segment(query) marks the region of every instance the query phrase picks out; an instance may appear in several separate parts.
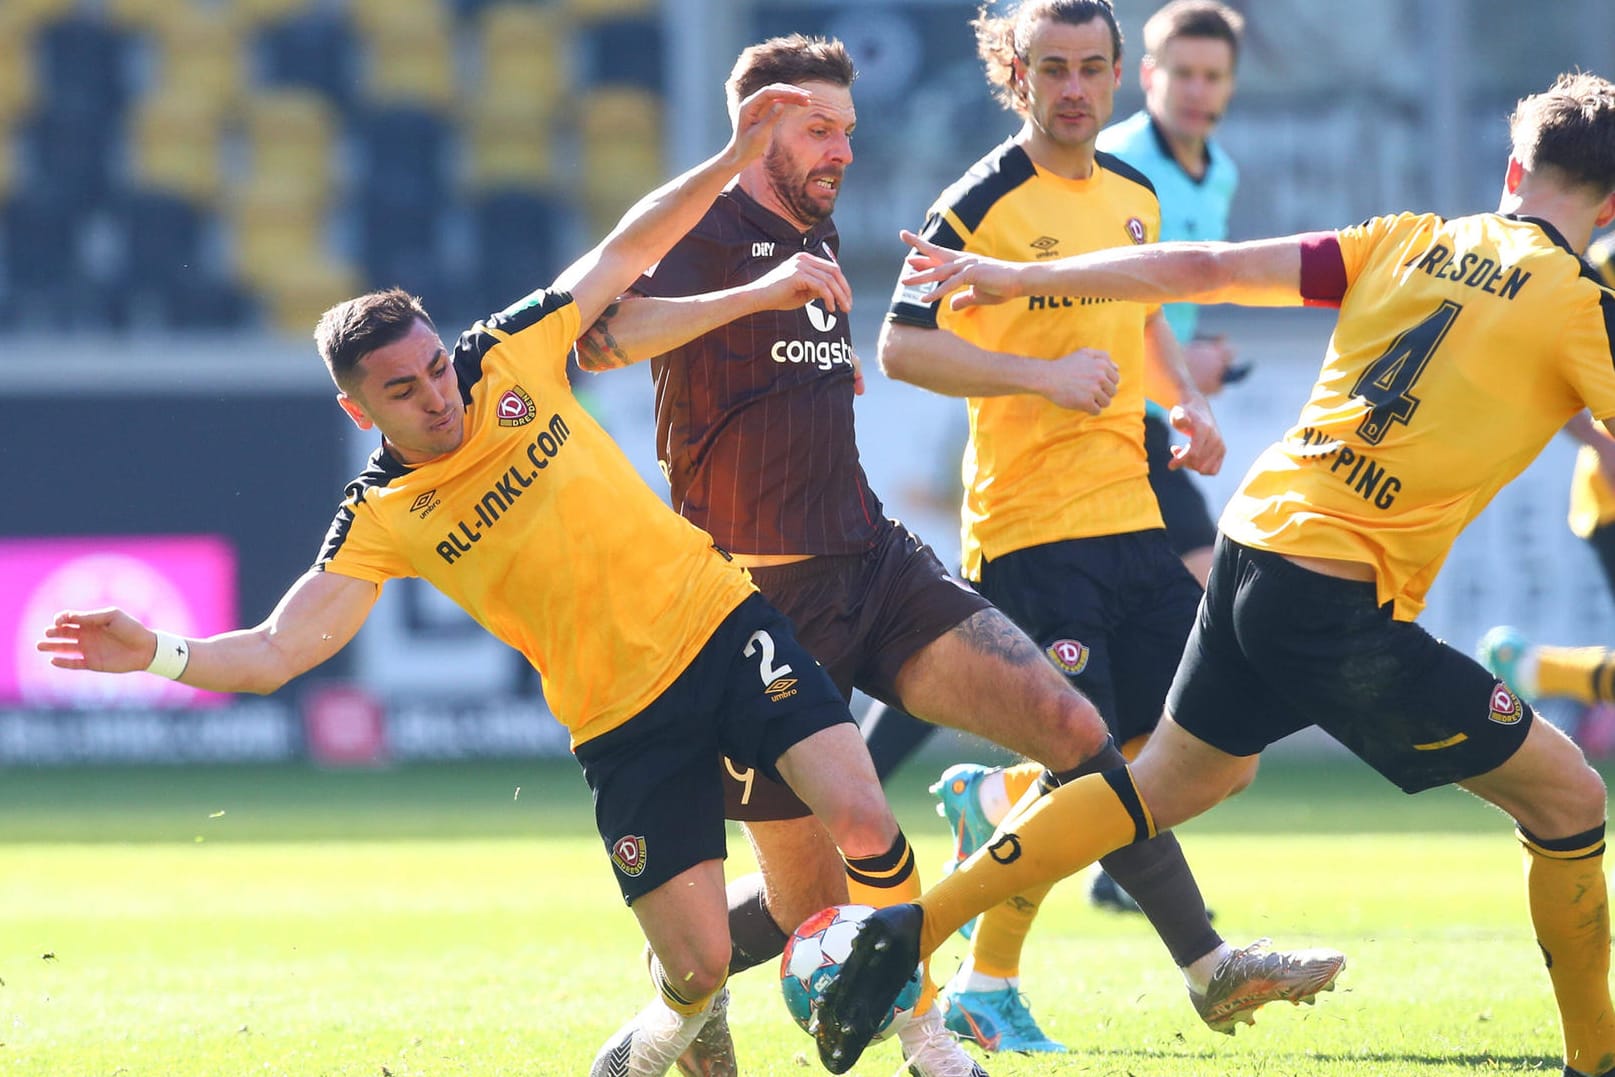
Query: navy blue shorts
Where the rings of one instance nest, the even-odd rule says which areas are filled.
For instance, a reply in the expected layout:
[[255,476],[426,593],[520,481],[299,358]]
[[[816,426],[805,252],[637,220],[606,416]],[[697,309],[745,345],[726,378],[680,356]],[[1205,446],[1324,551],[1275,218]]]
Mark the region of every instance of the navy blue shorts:
[[[869,550],[861,554],[822,556],[786,565],[751,569],[751,574],[760,591],[791,620],[803,645],[822,662],[844,699],[850,699],[854,687],[892,706],[901,707],[895,683],[899,670],[917,652],[989,604],[974,590],[949,574],[931,548],[901,524],[892,523]],[[808,809],[787,786],[730,761],[726,763],[726,809],[729,818],[744,821],[778,820],[806,817]]]
[[1375,583],[1337,579],[1309,571],[1276,554],[1246,547],[1220,536],[1204,603],[1169,695],[1167,710],[1187,731],[1228,754],[1245,757],[1298,730],[1316,724],[1405,792],[1413,793],[1487,773],[1509,759],[1522,744],[1534,717],[1531,708],[1471,657],[1436,639],[1414,622],[1394,620],[1390,604],[1378,604]]
[[1172,549],[1180,556],[1194,550],[1213,546],[1217,535],[1216,526],[1200,487],[1187,470],[1170,470],[1172,436],[1169,422],[1147,414],[1144,426],[1149,481],[1157,499]]
[[627,723],[579,745],[575,751],[594,796],[595,816],[623,896],[629,904],[697,863],[726,856],[724,805],[725,756],[778,781],[776,761],[789,748],[822,729],[852,720],[845,701],[827,674],[797,640],[789,622],[760,595],[753,594],[731,612],[682,674],[652,703]]
[[1164,531],[1156,530],[1053,542],[1024,549],[984,562],[979,590],[1037,643],[1049,658],[1099,709],[1118,745],[1153,730],[1161,717],[1165,697],[1195,618],[1202,591],[1169,544]]

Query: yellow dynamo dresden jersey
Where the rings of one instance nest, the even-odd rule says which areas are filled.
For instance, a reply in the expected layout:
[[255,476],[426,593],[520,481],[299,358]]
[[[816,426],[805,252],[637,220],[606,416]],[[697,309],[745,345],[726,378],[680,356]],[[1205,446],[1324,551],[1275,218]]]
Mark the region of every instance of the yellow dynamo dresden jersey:
[[[899,287],[887,318],[898,323],[945,329],[984,349],[1051,360],[1085,347],[1106,351],[1119,368],[1119,391],[1099,416],[1062,408],[1033,393],[967,399],[970,432],[963,463],[962,549],[964,575],[979,581],[982,562],[1028,547],[1064,540],[1159,528],[1163,523],[1149,482],[1143,441],[1144,321],[1152,308],[1140,304],[1061,296],[1037,296],[959,311],[923,302],[923,290]],[[1006,141],[939,197],[928,216],[923,235],[941,246],[1014,261],[1044,260],[1156,240],[1161,212],[1153,188],[1144,175],[1111,155],[1099,152],[1090,177],[1073,181],[1039,169],[1020,146]]]
[[[1582,538],[1590,538],[1595,530],[1615,521],[1615,491],[1602,475],[1597,452],[1590,446],[1583,446],[1579,451],[1571,483],[1569,525],[1573,533]],[[1615,289],[1615,233],[1607,233],[1590,247],[1587,258],[1605,284]]]
[[1425,596],[1458,533],[1537,455],[1552,436],[1584,406],[1599,420],[1615,415],[1615,296],[1547,221],[1487,213],[1448,221],[1430,214],[1380,217],[1336,233],[1320,233],[1303,240],[1302,295],[1307,301],[1341,308],[1318,381],[1295,426],[1258,458],[1223,514],[1220,529],[1235,541],[1288,555],[1330,558],[1373,565],[1381,602],[1393,602],[1396,618],[1411,621],[1423,607]]
[[380,584],[398,577],[422,577],[455,601],[490,632],[522,653],[540,673],[549,706],[570,731],[573,747],[624,723],[660,695],[690,663],[723,619],[753,591],[747,575],[713,547],[710,537],[669,510],[647,487],[622,452],[575,398],[566,378],[566,359],[580,327],[577,307],[567,293],[539,292],[464,334],[452,356],[467,409],[465,441],[451,453],[415,467],[404,466],[382,447],[349,490],[317,562],[320,568]]

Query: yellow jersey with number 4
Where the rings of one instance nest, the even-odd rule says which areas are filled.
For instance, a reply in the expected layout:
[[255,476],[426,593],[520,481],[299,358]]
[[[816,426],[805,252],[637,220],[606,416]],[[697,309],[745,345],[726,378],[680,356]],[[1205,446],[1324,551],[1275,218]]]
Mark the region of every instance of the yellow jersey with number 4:
[[1374,567],[1380,602],[1392,602],[1396,619],[1414,620],[1456,536],[1580,408],[1589,407],[1596,419],[1615,415],[1615,294],[1548,222],[1490,213],[1449,220],[1433,215],[1401,214],[1303,238],[1301,295],[1310,304],[1339,306],[1339,318],[1318,379],[1296,425],[1258,457],[1222,516],[1220,529],[1234,541],[1286,555],[1338,559]]

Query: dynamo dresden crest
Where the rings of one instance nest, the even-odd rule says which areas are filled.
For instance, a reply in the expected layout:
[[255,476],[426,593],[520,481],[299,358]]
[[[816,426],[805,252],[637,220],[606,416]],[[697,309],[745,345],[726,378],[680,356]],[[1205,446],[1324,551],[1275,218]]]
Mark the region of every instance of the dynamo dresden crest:
[[1503,725],[1513,725],[1519,722],[1523,715],[1523,706],[1519,698],[1504,683],[1500,682],[1495,686],[1490,698],[1490,720]]
[[1053,642],[1045,649],[1045,653],[1060,670],[1069,676],[1074,676],[1084,672],[1089,659],[1090,649],[1085,645],[1072,639],[1062,639]]
[[1143,244],[1147,238],[1143,222],[1137,216],[1127,219],[1126,230],[1134,244]]
[[535,410],[532,398],[518,385],[502,393],[497,403],[497,421],[500,426],[515,427],[526,425],[535,419]]
[[611,859],[621,873],[630,877],[637,877],[644,872],[647,860],[646,842],[644,836],[628,835],[615,840],[611,848]]

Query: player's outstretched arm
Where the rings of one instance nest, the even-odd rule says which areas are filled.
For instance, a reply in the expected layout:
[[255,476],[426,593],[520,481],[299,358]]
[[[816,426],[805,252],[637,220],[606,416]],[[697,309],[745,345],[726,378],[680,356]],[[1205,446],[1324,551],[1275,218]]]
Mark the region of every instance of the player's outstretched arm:
[[578,343],[578,363],[585,370],[599,371],[628,365],[667,353],[711,331],[747,315],[766,310],[788,310],[818,299],[829,313],[850,310],[853,295],[838,263],[802,251],[754,282],[734,288],[684,297],[649,297],[628,295],[609,305]]
[[1264,306],[1301,305],[1301,235],[1239,243],[1170,243],[1104,250],[1041,263],[1013,263],[943,248],[905,230],[901,237],[914,249],[901,282],[911,287],[932,285],[927,298],[934,302],[951,293],[950,306],[957,310],[1028,295],[1078,295],[1148,303],[1183,301]]
[[760,89],[742,102],[736,112],[731,140],[720,153],[656,189],[633,206],[601,243],[559,274],[554,288],[570,292],[578,306],[582,326],[591,326],[608,304],[626,291],[636,278],[665,254],[697,222],[726,184],[766,150],[776,125],[789,108],[808,105],[812,95],[798,87],[778,83]]
[[960,397],[987,397],[1029,393],[1042,396],[1060,406],[1096,415],[1108,405],[1119,385],[1119,370],[1106,352],[1087,348],[1050,360],[984,349],[945,329],[920,327],[890,321],[883,325],[878,341],[877,359],[886,375],[946,395]]
[[[36,645],[58,668],[120,673],[152,669],[194,687],[210,691],[268,693],[333,656],[358,632],[380,590],[375,584],[337,574],[311,571],[298,580],[261,625],[201,639],[184,640],[148,627],[118,608],[59,612]],[[159,644],[165,644],[165,654],[156,654]]]

